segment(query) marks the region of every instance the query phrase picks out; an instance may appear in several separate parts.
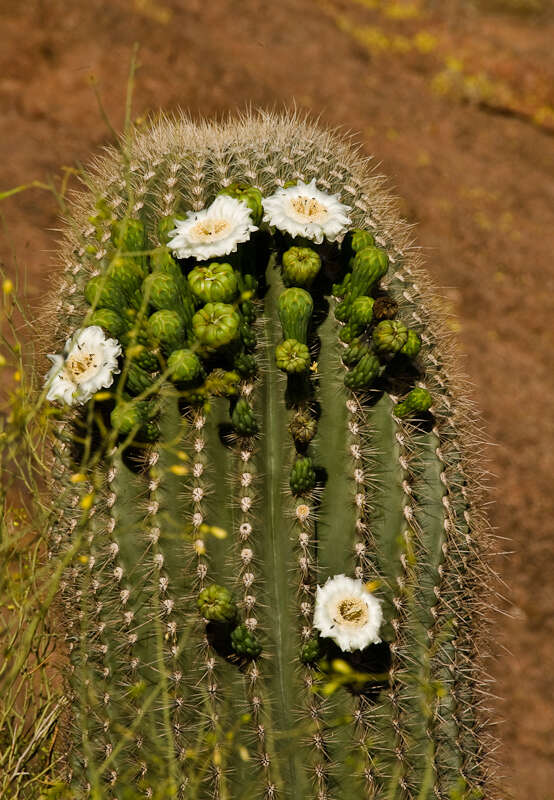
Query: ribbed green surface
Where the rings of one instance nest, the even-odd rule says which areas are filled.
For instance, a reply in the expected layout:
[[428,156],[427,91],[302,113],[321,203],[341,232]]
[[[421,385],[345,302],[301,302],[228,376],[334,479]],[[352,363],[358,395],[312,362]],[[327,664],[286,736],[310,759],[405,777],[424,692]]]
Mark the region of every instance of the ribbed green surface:
[[[479,548],[470,519],[463,437],[458,431],[456,404],[424,303],[393,242],[377,239],[392,259],[388,275],[363,289],[398,303],[397,322],[425,338],[421,354],[413,360],[386,349],[372,353],[361,369],[342,363],[341,320],[330,284],[344,278],[345,259],[338,242],[315,246],[323,261],[298,321],[293,302],[279,318],[279,298],[285,289],[279,265],[284,250],[303,241],[266,231],[227,257],[247,295],[232,300],[225,313],[241,316],[237,334],[218,343],[179,338],[179,348],[192,349],[202,361],[194,374],[162,374],[164,361],[175,348],[163,340],[159,373],[139,376],[146,387],[158,380],[135,439],[104,453],[93,472],[64,455],[66,471],[84,470],[96,485],[87,538],[68,576],[64,597],[71,658],[72,723],[67,758],[72,763],[71,797],[110,800],[144,797],[190,800],[478,800],[485,782],[473,672],[475,615],[471,604],[479,574]],[[351,207],[352,226],[375,231],[369,186],[359,163],[311,127],[290,123],[252,129],[245,145],[237,132],[202,146],[196,134],[180,130],[178,144],[143,141],[146,155],[138,148],[136,168],[99,188],[110,214],[140,216],[152,249],[161,244],[156,233],[160,219],[209,204],[221,186],[246,178],[266,196],[298,174],[337,194]],[[319,655],[311,661],[301,654],[317,633],[312,624],[317,586],[339,574],[361,579],[382,603],[381,643],[350,653],[321,638]],[[110,220],[99,220],[90,234],[74,233],[88,269],[69,273],[73,300],[66,324],[76,329],[90,309],[82,299],[86,281],[109,268],[111,254],[100,249],[110,238]],[[314,361],[306,372],[288,376],[276,366],[275,348],[297,325]],[[221,585],[236,603],[236,618],[204,619],[196,604],[200,591]],[[394,414],[398,399],[416,386],[425,387],[434,402],[429,412],[400,419]],[[317,423],[314,440],[294,440],[288,424],[299,410]],[[362,351],[372,347],[372,321],[361,327]],[[258,370],[239,380],[234,372],[253,360]],[[192,259],[171,265],[174,274],[191,271]],[[136,255],[145,267],[157,259]],[[160,292],[161,315],[170,309]],[[146,170],[155,151],[156,167]]]

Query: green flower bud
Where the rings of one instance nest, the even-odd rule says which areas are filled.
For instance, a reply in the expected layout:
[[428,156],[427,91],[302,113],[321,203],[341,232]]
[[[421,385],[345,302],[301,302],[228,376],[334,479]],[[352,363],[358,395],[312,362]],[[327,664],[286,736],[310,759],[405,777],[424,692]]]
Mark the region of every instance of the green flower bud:
[[301,648],[300,657],[301,662],[305,664],[309,664],[314,662],[320,658],[321,652],[319,640],[316,636],[308,640]]
[[257,188],[241,181],[237,181],[222,189],[218,194],[230,196],[245,203],[250,208],[253,225],[260,225],[263,215],[262,194]]
[[87,302],[96,309],[108,308],[113,310],[119,312],[126,307],[128,298],[124,292],[114,280],[104,275],[100,275],[90,279],[85,286],[84,294]]
[[255,350],[257,343],[258,338],[256,332],[251,326],[244,322],[241,322],[239,327],[240,337],[242,343],[247,351],[251,351]]
[[275,351],[276,361],[278,368],[288,373],[301,373],[308,369],[310,361],[310,356],[308,346],[293,339],[287,339],[277,346]]
[[146,401],[132,401],[130,402],[120,402],[112,411],[110,417],[112,427],[121,435],[126,436],[136,429],[137,430],[141,429],[149,421],[150,404]]
[[246,353],[239,353],[234,360],[234,367],[241,377],[246,378],[253,377],[257,372],[257,363],[255,357]]
[[206,266],[198,266],[189,273],[188,280],[193,295],[205,303],[214,302],[230,303],[236,297],[238,290],[237,276],[230,264],[226,263],[213,262]]
[[374,299],[368,296],[360,296],[352,302],[350,321],[354,326],[358,328],[360,332],[372,322],[373,316]]
[[115,310],[107,308],[101,308],[93,311],[87,319],[87,326],[91,326],[96,325],[101,327],[105,332],[118,339],[128,330],[128,322],[119,315]]
[[155,250],[150,256],[150,267],[152,272],[158,272],[170,275],[176,278],[181,278],[183,277],[181,269],[166,247],[162,247]]
[[146,442],[151,443],[156,441],[160,438],[161,432],[159,425],[155,422],[149,420],[140,430],[137,438],[139,438]]
[[160,370],[160,361],[157,354],[142,344],[136,344],[126,349],[126,358],[127,358],[147,372],[151,373]]
[[366,343],[356,340],[351,343],[349,347],[342,352],[342,359],[345,365],[351,367],[358,363],[362,357],[370,353],[370,348]]
[[286,286],[310,287],[321,268],[321,259],[318,253],[310,248],[300,247],[291,247],[283,254],[282,261],[282,270],[283,280]]
[[256,293],[258,286],[258,282],[254,275],[248,273],[242,274],[238,273],[238,284],[240,293],[247,292]]
[[348,344],[355,340],[359,335],[361,331],[359,327],[348,321],[340,330],[339,335],[340,340]]
[[246,323],[250,325],[255,321],[257,314],[256,306],[252,301],[248,300],[240,304],[240,310],[243,318]]
[[237,433],[243,436],[254,436],[258,431],[259,427],[252,408],[246,398],[239,398],[231,415],[232,422]]
[[178,383],[189,383],[202,377],[203,373],[203,367],[197,355],[192,351],[188,349],[179,349],[173,351],[168,359],[167,364],[171,381]]
[[184,344],[185,338],[185,328],[184,323],[181,317],[176,311],[164,309],[156,312],[149,317],[147,324],[149,334],[152,340],[159,344],[165,355],[169,355],[173,350],[177,350]]
[[317,421],[315,417],[306,410],[298,410],[293,416],[288,425],[288,430],[295,442],[304,445],[309,443],[314,437],[317,431]]
[[308,457],[297,458],[292,467],[289,476],[289,481],[291,492],[295,495],[301,495],[312,490],[316,484],[316,474],[313,465],[312,459]]
[[384,320],[375,327],[372,337],[376,352],[388,355],[393,355],[399,352],[405,344],[407,340],[408,334],[407,328],[399,321],[395,320]]
[[237,610],[231,594],[227,588],[216,584],[212,584],[201,591],[197,599],[197,606],[200,613],[207,620],[219,622],[232,622],[236,617]]
[[381,374],[381,366],[379,361],[372,353],[367,353],[361,357],[354,367],[345,375],[344,382],[346,387],[352,390],[357,390],[369,388],[377,377]]
[[395,405],[394,414],[400,418],[405,418],[429,410],[432,404],[432,398],[429,392],[423,388],[417,387],[411,391],[402,401]]
[[[353,259],[352,268],[352,281],[351,288],[356,289],[356,296],[363,294],[368,294],[368,290],[364,291],[363,288],[367,284],[369,288],[386,274],[389,264],[389,259],[385,250],[381,248],[373,246],[367,246],[357,251]],[[357,290],[358,285],[361,291]]]
[[111,262],[106,273],[108,277],[114,281],[129,298],[132,298],[134,294],[140,287],[144,277],[143,270],[133,258],[120,256],[116,256]]
[[145,231],[143,223],[138,220],[122,219],[113,223],[111,231],[111,235],[112,241],[117,249],[121,251],[130,253],[138,251],[143,251],[145,248]]
[[369,231],[359,229],[355,229],[348,231],[344,238],[341,249],[346,250],[350,249],[353,255],[354,254],[367,247],[373,247],[375,242],[374,237]]
[[192,325],[195,337],[204,345],[211,349],[216,349],[229,343],[238,337],[239,331],[240,317],[231,305],[220,303],[208,303],[193,316]]
[[225,371],[221,369],[214,369],[208,377],[205,383],[205,387],[209,395],[214,396],[233,397],[237,396],[239,387],[240,377],[238,373],[234,371]]
[[245,624],[241,624],[231,632],[231,642],[234,652],[238,655],[250,659],[258,658],[262,651],[262,647],[257,639],[248,629]]
[[340,298],[344,297],[348,290],[351,282],[352,273],[348,272],[343,278],[342,282],[338,283],[332,285],[332,292],[333,296]]
[[160,219],[157,226],[159,239],[162,244],[167,244],[170,238],[170,234],[175,228],[176,220],[183,219],[178,215],[167,215]]
[[131,363],[128,368],[127,375],[125,381],[125,389],[129,394],[138,395],[150,388],[154,381],[151,375],[135,363]]
[[400,351],[400,353],[412,359],[417,356],[421,348],[421,337],[413,329],[408,329],[408,333],[406,342]]
[[355,299],[361,296],[368,296],[372,288],[388,270],[388,257],[385,251],[376,247],[366,247],[356,253],[352,261],[352,270],[349,288],[344,300],[335,310],[336,317],[341,321],[348,321],[352,304]]
[[138,346],[142,346],[146,348],[151,348],[151,343],[148,334],[148,332],[142,325],[138,327],[135,325],[130,328],[122,335],[121,340],[122,345],[128,350],[130,348],[134,348]]
[[296,339],[299,343],[307,344],[307,332],[313,310],[313,301],[310,294],[302,288],[288,288],[279,296],[278,303],[278,312],[282,327],[284,339]]
[[155,272],[149,275],[144,281],[142,285],[143,292],[148,298],[148,303],[157,310],[170,309],[180,312],[183,305],[183,279],[166,273]]
[[383,296],[376,299],[374,304],[373,313],[374,318],[377,322],[388,319],[394,319],[398,311],[398,303],[391,298]]

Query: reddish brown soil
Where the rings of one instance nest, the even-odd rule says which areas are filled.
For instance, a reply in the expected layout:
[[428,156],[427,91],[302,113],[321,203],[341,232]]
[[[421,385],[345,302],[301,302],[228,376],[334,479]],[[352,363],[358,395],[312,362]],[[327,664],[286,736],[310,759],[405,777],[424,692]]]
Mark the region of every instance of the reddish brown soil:
[[[134,101],[135,116],[157,108],[186,108],[196,115],[215,115],[247,105],[277,107],[293,103],[322,117],[322,122],[356,131],[366,151],[375,155],[403,202],[403,214],[414,223],[434,281],[445,287],[445,302],[455,314],[464,366],[475,384],[475,396],[485,418],[492,485],[491,519],[509,556],[499,561],[505,599],[497,598],[492,648],[498,657],[492,668],[497,680],[491,705],[498,720],[506,796],[544,800],[554,798],[554,654],[553,419],[553,289],[554,203],[552,120],[544,108],[552,104],[554,21],[461,12],[462,2],[429,3],[435,9],[430,17],[399,22],[371,8],[372,0],[280,0],[275,4],[250,0],[109,0],[33,0],[0,5],[0,190],[59,174],[63,166],[85,161],[112,137],[99,113],[87,79],[95,75],[109,116],[117,129],[122,125],[126,79],[133,42],[140,42],[140,64]],[[0,251],[9,274],[27,275],[29,300],[38,300],[56,266],[51,253],[56,243],[57,210],[51,194],[34,188],[0,204],[5,223]],[[449,56],[461,56],[472,75],[483,71],[500,84],[470,105],[433,93],[430,82]],[[380,50],[367,29],[377,27],[389,36],[431,31],[440,43],[429,56],[412,49],[404,55],[389,44]]]

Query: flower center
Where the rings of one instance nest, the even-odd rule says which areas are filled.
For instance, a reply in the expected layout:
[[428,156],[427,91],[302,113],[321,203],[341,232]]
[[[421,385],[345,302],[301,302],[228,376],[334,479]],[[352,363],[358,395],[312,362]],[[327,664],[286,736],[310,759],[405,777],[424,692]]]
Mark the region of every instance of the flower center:
[[314,222],[323,221],[328,215],[328,209],[314,197],[299,196],[291,199],[290,201],[293,212],[299,217],[310,222]]
[[69,372],[74,382],[79,382],[85,379],[98,368],[98,364],[93,353],[88,353],[84,354],[80,353],[79,354],[68,358],[65,365],[66,370]]
[[348,597],[339,601],[333,618],[335,622],[340,624],[363,625],[368,621],[368,613],[367,604],[357,597]]
[[198,222],[191,230],[192,236],[197,240],[207,239],[213,241],[214,239],[221,238],[228,233],[231,227],[229,221],[224,219],[212,220],[209,219]]

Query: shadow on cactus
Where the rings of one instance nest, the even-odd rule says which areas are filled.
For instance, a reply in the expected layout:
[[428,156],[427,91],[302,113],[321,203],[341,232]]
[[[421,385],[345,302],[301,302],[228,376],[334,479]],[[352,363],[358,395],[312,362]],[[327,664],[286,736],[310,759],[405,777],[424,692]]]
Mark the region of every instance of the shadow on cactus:
[[68,665],[61,776],[73,798],[301,798],[410,800],[491,798],[476,655],[486,529],[479,512],[472,415],[452,375],[452,351],[437,316],[437,303],[407,241],[407,231],[364,161],[342,140],[296,118],[261,114],[225,124],[196,126],[184,118],[156,121],[148,132],[133,133],[97,165],[67,227],[64,280],[57,293],[56,344],[46,384],[49,402],[63,406],[54,452],[57,479],[52,491],[69,497],[51,532],[52,561],[66,560],[61,601]]

